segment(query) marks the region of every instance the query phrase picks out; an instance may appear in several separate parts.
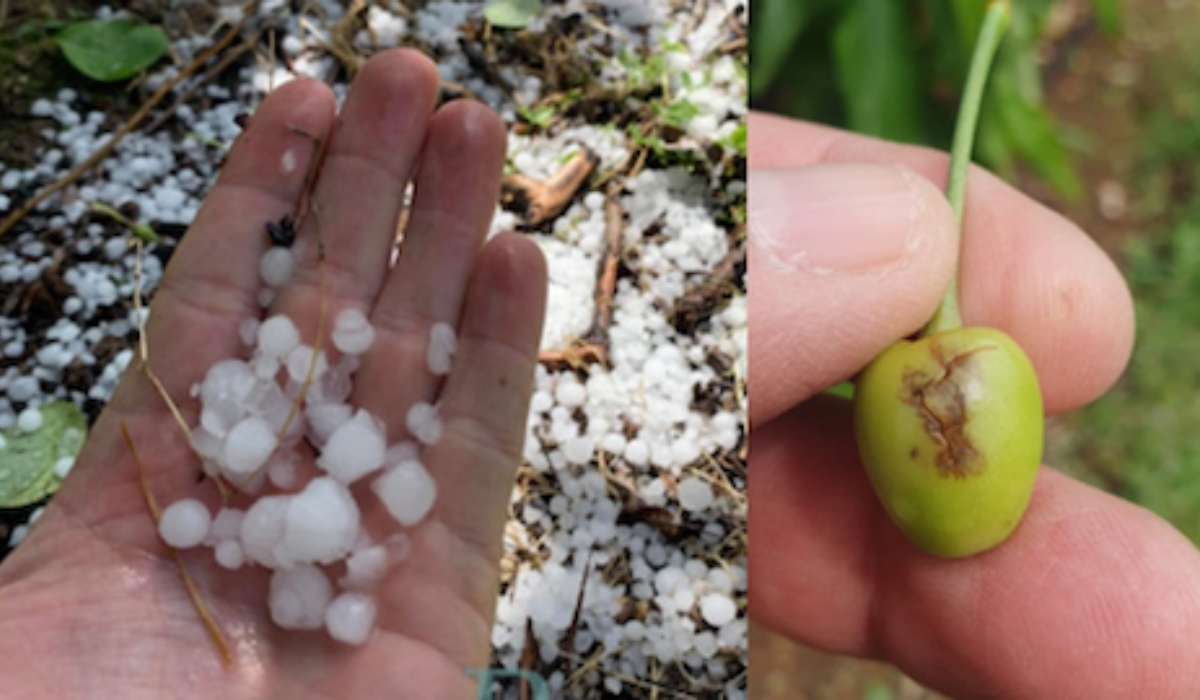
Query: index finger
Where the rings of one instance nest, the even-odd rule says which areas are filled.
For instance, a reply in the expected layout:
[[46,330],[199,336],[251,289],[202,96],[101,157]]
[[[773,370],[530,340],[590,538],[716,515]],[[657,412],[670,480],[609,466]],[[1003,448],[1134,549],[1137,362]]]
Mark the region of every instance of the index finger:
[[[171,395],[180,396],[217,360],[233,356],[243,350],[238,331],[242,319],[261,314],[257,296],[262,284],[259,277],[259,261],[269,242],[264,225],[291,213],[304,187],[310,159],[318,157],[314,135],[326,134],[334,122],[334,98],[329,88],[315,80],[299,79],[283,85],[266,97],[230,150],[217,181],[171,259],[155,295],[147,330],[151,367]],[[119,391],[112,400],[141,402],[145,397]],[[137,385],[151,392],[143,382]]]

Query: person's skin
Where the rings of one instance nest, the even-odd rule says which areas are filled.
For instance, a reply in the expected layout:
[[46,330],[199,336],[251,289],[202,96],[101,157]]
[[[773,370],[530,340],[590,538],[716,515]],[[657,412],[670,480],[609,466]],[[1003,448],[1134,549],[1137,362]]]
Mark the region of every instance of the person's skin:
[[[354,401],[385,420],[391,442],[405,437],[404,414],[414,401],[440,399],[445,433],[423,458],[438,486],[438,500],[428,519],[411,532],[414,546],[407,560],[390,571],[381,586],[376,632],[361,648],[339,645],[323,631],[281,631],[270,622],[266,602],[268,571],[253,567],[230,573],[214,565],[210,549],[187,552],[188,567],[233,648],[235,664],[224,668],[148,512],[120,425],[127,424],[154,494],[162,505],[200,492],[215,509],[217,500],[211,481],[198,485],[199,466],[163,402],[144,375],[130,368],[94,428],[75,468],[25,542],[0,567],[0,695],[17,698],[474,698],[476,684],[464,670],[487,667],[507,504],[521,447],[544,307],[545,263],[535,245],[518,235],[501,235],[483,243],[494,210],[505,149],[505,126],[479,103],[455,102],[434,112],[438,81],[435,65],[414,51],[398,50],[377,55],[362,68],[339,117],[329,89],[306,79],[285,84],[265,99],[230,152],[218,181],[165,272],[149,321],[150,366],[195,425],[196,406],[188,391],[217,360],[244,355],[237,328],[244,318],[257,315],[258,261],[269,241],[263,225],[292,212],[316,149],[311,135],[333,134],[313,198],[315,206],[293,246],[301,262],[295,278],[269,311],[291,314],[310,343],[316,331],[320,296],[315,251],[319,225],[330,314],[352,305],[367,311],[378,335],[357,374]],[[452,372],[442,383],[427,372],[425,355],[430,325],[438,320],[457,327],[459,343]],[[406,181],[414,177],[416,193],[398,265],[388,266]],[[368,513],[378,531],[386,517],[376,501]]]
[[[949,159],[928,149],[903,146],[758,113],[750,117],[749,398],[750,414],[750,611],[757,621],[795,640],[833,652],[889,660],[918,680],[955,698],[1200,698],[1200,556],[1186,538],[1150,512],[1042,467],[1027,515],[1010,540],[992,551],[959,561],[925,555],[901,535],[877,502],[856,454],[849,402],[820,395],[824,389],[851,376],[894,341],[919,329],[937,306],[959,250],[952,215],[940,191]],[[1014,337],[1033,359],[1049,413],[1067,411],[1097,398],[1117,379],[1131,352],[1133,319],[1130,296],[1114,266],[1076,226],[981,170],[973,169],[968,188],[961,293],[965,323],[996,326]]]

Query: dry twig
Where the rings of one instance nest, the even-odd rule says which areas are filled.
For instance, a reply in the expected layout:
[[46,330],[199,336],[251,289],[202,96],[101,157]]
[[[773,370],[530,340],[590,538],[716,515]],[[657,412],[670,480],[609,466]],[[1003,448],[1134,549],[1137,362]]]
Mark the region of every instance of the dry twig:
[[599,157],[587,147],[583,147],[549,179],[537,180],[521,174],[505,175],[501,182],[501,204],[506,208],[522,212],[529,226],[536,227],[557,217],[572,200],[599,163]]

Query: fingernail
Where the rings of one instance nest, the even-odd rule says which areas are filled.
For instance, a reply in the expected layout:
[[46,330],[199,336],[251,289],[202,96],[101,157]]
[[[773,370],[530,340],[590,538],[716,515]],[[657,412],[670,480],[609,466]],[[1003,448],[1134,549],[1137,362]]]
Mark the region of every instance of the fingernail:
[[807,166],[801,168],[753,170],[748,175],[749,199],[749,233],[752,241],[765,252],[772,266],[782,271],[804,270],[820,274],[880,272],[901,263],[916,246],[916,223],[924,205],[923,192],[915,186],[916,174],[900,166],[838,163]]

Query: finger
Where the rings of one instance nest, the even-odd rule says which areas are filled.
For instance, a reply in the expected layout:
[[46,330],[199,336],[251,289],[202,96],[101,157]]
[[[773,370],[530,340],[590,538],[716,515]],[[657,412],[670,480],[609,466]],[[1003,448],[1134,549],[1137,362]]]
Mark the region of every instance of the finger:
[[[963,240],[960,297],[964,322],[994,326],[1012,335],[1028,353],[1037,371],[1048,412],[1060,412],[1089,402],[1104,392],[1116,380],[1129,358],[1133,337],[1133,312],[1130,294],[1115,266],[1078,227],[977,167],[971,170],[965,213],[966,229]],[[898,145],[830,129],[763,115],[751,116],[751,167],[792,167],[819,162],[902,163],[940,187],[944,183],[948,156],[928,149]]]
[[752,613],[761,621],[794,638],[836,652],[893,660],[913,677],[955,697],[1058,698],[1129,697],[1193,697],[1200,688],[1200,650],[1189,642],[1200,619],[1200,557],[1190,543],[1155,515],[1043,468],[1027,515],[1010,540],[991,552],[963,560],[941,560],[920,552],[890,523],[870,488],[854,451],[848,405],[841,401],[819,398],[760,428],[751,438],[755,471],[750,486]]
[[751,422],[764,422],[794,404],[856,372],[892,342],[919,329],[936,309],[958,257],[956,224],[944,196],[927,181],[906,168],[882,165],[832,164],[749,171],[749,200],[749,308],[751,332],[749,374]]
[[356,395],[361,403],[379,414],[394,430],[403,428],[407,411],[415,401],[432,401],[440,378],[431,374],[426,362],[431,326],[440,321],[456,327],[468,282],[494,214],[505,151],[506,134],[504,125],[492,111],[478,103],[460,101],[443,107],[429,124],[429,137],[421,158],[422,164],[416,178],[413,204],[399,260],[370,315],[378,331],[376,344],[364,359],[361,375],[376,378],[365,382]]
[[[258,315],[259,260],[268,242],[264,224],[291,212],[300,193],[309,160],[317,156],[310,140],[298,135],[296,130],[317,133],[331,129],[336,102],[328,88],[317,81],[297,80],[285,84],[266,97],[228,153],[219,178],[173,256],[156,291],[146,331],[149,347],[149,365],[193,425],[197,408],[184,400],[191,385],[201,379],[213,363],[243,353],[237,328],[245,318]],[[122,433],[122,424],[127,423],[138,455],[137,461],[150,481],[150,490],[164,505],[185,494],[194,494],[198,464],[168,412],[164,400],[140,372],[127,371],[94,429],[70,477],[54,500],[53,513],[70,512],[70,524],[86,523],[92,533],[117,542],[128,542],[152,552],[162,550],[129,467],[133,454]]]
[[535,244],[515,234],[503,234],[491,239],[479,256],[465,302],[459,336],[459,349],[443,393],[444,436],[426,454],[439,487],[438,508],[439,519],[465,540],[477,545],[497,561],[515,469],[523,450],[528,409],[545,306],[546,288],[546,262]]
[[[148,324],[150,364],[171,395],[181,396],[215,361],[238,354],[241,349],[237,328],[244,318],[258,315],[259,260],[269,242],[263,224],[290,213],[303,187],[304,173],[315,151],[310,140],[298,135],[297,130],[315,133],[328,131],[334,120],[334,99],[328,88],[317,81],[297,80],[280,87],[264,100],[228,154],[220,176],[172,258],[157,291]],[[114,394],[113,403],[120,406],[127,400],[134,406],[157,399],[142,381],[126,391]]]
[[[282,292],[273,311],[287,313],[313,330],[322,277],[331,318],[348,305],[367,311],[377,295],[389,268],[404,192],[424,142],[436,99],[438,79],[435,65],[425,56],[411,48],[382,52],[368,61],[356,76],[328,146],[312,198],[312,211],[305,213],[302,229],[293,248],[298,263],[294,279]],[[318,270],[318,238],[323,254],[322,270]]]

